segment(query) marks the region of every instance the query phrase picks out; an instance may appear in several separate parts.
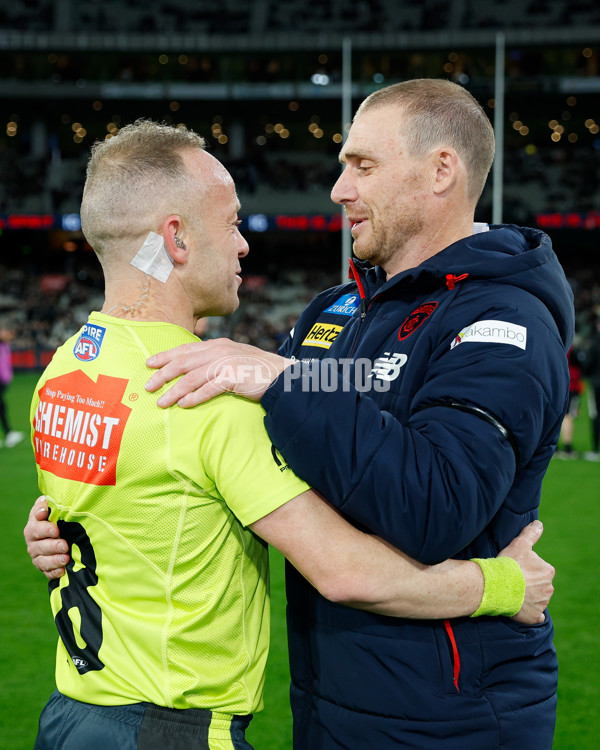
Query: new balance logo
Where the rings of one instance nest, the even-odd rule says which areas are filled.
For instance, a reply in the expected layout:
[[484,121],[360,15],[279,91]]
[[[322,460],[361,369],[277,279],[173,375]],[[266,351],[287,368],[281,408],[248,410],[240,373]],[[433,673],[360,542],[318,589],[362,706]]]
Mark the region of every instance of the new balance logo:
[[399,376],[401,368],[406,364],[408,357],[404,354],[384,352],[384,356],[377,359],[368,377],[373,377],[388,381],[393,381]]

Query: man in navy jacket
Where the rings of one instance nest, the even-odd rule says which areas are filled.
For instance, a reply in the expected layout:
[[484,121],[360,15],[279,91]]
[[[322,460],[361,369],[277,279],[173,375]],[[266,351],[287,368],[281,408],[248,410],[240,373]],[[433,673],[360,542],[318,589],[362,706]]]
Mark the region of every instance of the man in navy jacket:
[[[542,480],[557,442],[568,393],[567,351],[573,334],[573,297],[547,236],[540,231],[503,225],[473,234],[474,211],[494,156],[494,136],[485,112],[463,88],[441,80],[414,80],[373,93],[360,107],[340,156],[343,170],[331,193],[334,201],[345,206],[353,238],[352,282],[320,294],[306,309],[277,357],[222,340],[188,347],[149,363],[155,367],[176,358],[151,381],[152,390],[176,374],[189,372],[159,404],[191,405],[226,387],[263,402],[268,433],[291,467],[362,528],[372,531],[422,562],[433,563],[449,557],[493,556],[537,514]],[[551,617],[537,627],[525,627],[505,618],[458,619],[451,622],[399,621],[330,604],[290,568],[287,581],[289,638],[296,750],[396,748],[475,750],[551,749],[555,717],[557,669]],[[279,376],[268,388],[248,377],[248,365],[265,363]],[[245,366],[225,383],[214,363],[207,377],[208,361],[231,360]]]
[[[310,483],[359,527],[372,531],[425,564],[451,557],[492,557],[537,514],[542,480],[558,438],[568,392],[566,353],[573,334],[573,297],[547,236],[537,230],[495,225],[473,234],[474,211],[494,156],[494,134],[484,111],[463,88],[442,80],[417,80],[395,85],[371,94],[360,107],[339,157],[344,168],[332,191],[332,200],[345,206],[354,242],[351,283],[323,292],[306,309],[277,356],[224,340],[189,345],[151,359],[150,366],[163,367],[148,384],[152,391],[180,373],[188,372],[158,404],[190,406],[227,389],[262,401],[269,436],[296,473]],[[327,602],[290,568],[286,579],[295,750],[365,750],[393,748],[472,750],[551,750],[555,718],[557,669],[551,620],[530,628],[503,617],[438,621],[394,620]],[[249,374],[266,365],[272,375],[268,387]]]

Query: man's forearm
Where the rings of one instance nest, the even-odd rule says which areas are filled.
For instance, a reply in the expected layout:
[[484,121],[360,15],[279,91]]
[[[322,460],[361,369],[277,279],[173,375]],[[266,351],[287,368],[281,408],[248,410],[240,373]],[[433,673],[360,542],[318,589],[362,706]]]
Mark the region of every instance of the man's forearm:
[[[385,615],[413,618],[434,619],[470,615],[479,608],[484,590],[484,579],[478,564],[470,561],[451,560],[429,567],[417,562],[379,538],[365,534],[346,522],[339,513],[313,492],[307,492],[251,525],[255,532],[282,552],[325,597],[335,602]],[[485,578],[485,609],[478,614],[513,614],[517,612],[519,598],[510,594],[512,576],[513,589],[522,589],[523,574],[526,582],[525,599],[516,619],[525,624],[536,624],[544,621],[544,611],[553,592],[554,568],[533,553],[533,546],[541,536],[543,526],[537,521],[528,526],[500,554],[503,558],[484,561],[495,573],[495,587],[502,595],[496,596],[487,571]],[[39,497],[31,511],[24,533],[28,550],[36,567],[45,572],[49,580],[61,576],[68,561],[65,542],[58,538],[58,528],[47,521],[47,502]],[[512,566],[498,565],[502,560],[508,563],[508,557]]]
[[475,562],[452,560],[430,567],[417,562],[379,538],[363,533],[344,520],[338,512],[312,492],[306,492],[251,526],[257,534],[281,551],[323,596],[332,601],[381,614],[409,618],[440,618],[470,615],[477,609],[482,598],[484,583],[480,568]]
[[477,610],[482,598],[484,587],[484,580],[481,569],[476,563],[465,560],[449,560],[433,566],[427,566],[417,562],[379,538],[364,535],[359,544],[360,556],[355,564],[340,572],[335,587],[328,598],[348,606],[384,615],[407,618],[430,619],[451,618],[471,615]]

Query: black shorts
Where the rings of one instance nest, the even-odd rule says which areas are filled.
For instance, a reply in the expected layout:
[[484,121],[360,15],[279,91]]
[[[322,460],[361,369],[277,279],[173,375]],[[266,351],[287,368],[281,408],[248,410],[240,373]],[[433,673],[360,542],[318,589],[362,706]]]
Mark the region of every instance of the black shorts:
[[55,691],[44,708],[39,721],[39,733],[33,750],[252,750],[251,746],[245,739],[245,731],[252,716],[229,716],[206,710],[193,708],[185,710],[170,709],[147,703],[140,703],[118,706],[100,706],[79,702]]

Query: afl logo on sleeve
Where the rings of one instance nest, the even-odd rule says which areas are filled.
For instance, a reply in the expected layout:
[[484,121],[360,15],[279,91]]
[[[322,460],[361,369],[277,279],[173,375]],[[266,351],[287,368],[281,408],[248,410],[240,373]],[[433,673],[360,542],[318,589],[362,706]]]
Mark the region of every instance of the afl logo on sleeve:
[[434,301],[422,304],[418,307],[404,320],[398,331],[398,340],[401,341],[405,339],[409,336],[427,320],[433,313],[439,304]]
[[94,360],[99,356],[103,339],[106,332],[106,328],[88,323],[83,328],[81,333],[75,344],[73,352],[76,358],[81,361],[86,362]]
[[285,472],[283,471],[291,470],[287,463],[286,464],[281,455],[277,450],[273,444],[271,450],[273,458],[280,472]]

